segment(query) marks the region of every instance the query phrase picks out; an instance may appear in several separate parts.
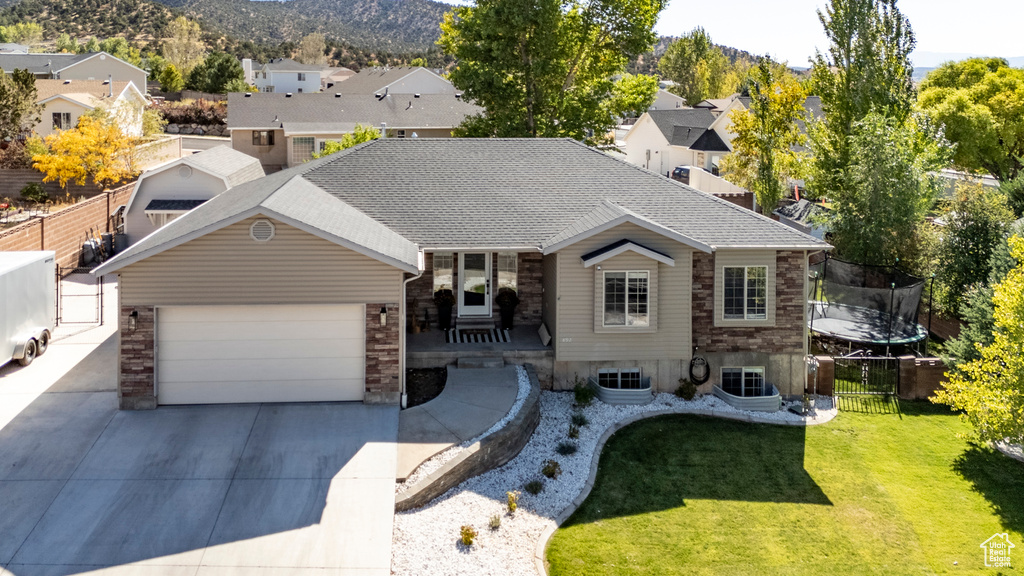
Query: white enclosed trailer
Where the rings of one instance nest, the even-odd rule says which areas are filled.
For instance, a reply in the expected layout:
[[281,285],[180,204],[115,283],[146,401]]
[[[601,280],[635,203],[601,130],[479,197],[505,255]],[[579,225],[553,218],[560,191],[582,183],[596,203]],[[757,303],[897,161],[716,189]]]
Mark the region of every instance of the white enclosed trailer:
[[55,251],[39,251],[35,252],[0,252],[0,367],[13,359],[27,366],[37,356],[43,353],[48,346],[55,323],[56,274]]

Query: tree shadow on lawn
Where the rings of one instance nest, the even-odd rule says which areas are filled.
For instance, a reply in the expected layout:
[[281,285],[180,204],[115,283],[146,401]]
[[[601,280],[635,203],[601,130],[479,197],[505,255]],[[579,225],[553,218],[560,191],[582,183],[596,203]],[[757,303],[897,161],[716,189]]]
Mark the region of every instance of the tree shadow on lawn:
[[757,424],[687,415],[669,415],[645,420],[622,429],[609,439],[601,455],[595,487],[584,504],[564,525],[582,524],[598,519],[660,511],[685,506],[687,500],[699,499],[832,505],[830,500],[804,468],[806,431],[804,427]]
[[998,516],[1003,528],[1020,533],[1024,531],[1024,464],[1006,456],[993,448],[972,443],[953,463],[953,470],[972,484],[972,489],[981,495],[991,504],[993,512]]

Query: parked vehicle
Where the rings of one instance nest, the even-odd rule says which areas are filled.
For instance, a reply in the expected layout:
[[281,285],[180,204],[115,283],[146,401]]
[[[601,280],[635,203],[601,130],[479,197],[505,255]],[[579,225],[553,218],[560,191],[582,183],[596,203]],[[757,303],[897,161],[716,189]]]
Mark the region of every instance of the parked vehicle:
[[677,166],[673,171],[671,175],[672,179],[676,180],[688,185],[690,178],[690,167],[686,166]]
[[56,317],[55,303],[56,277],[55,251],[40,251],[36,252],[0,252],[0,367],[15,359],[24,367],[45,352],[49,344]]

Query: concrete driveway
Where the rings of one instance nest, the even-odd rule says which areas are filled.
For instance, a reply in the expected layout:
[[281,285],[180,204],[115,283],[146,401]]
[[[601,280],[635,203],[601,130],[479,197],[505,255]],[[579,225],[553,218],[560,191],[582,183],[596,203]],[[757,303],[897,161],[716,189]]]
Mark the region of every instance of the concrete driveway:
[[[117,336],[111,336],[0,429],[0,575],[55,576],[95,571],[105,574],[174,575],[297,574],[390,575],[398,408],[345,403],[164,407],[148,412],[117,412],[113,380]],[[5,374],[19,369],[4,368],[0,376],[1,393]]]

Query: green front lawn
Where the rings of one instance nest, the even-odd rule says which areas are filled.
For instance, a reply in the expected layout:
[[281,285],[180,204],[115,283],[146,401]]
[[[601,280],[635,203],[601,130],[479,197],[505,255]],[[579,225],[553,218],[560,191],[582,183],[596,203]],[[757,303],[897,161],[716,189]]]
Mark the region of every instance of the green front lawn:
[[1012,552],[1013,568],[1002,573],[1020,573],[1024,563],[1024,465],[987,448],[972,445],[956,436],[969,430],[945,408],[920,402],[901,403],[898,410],[874,409],[869,412],[842,412],[832,423],[808,428],[760,425],[691,416],[668,416],[642,421],[617,432],[603,450],[595,488],[582,507],[555,533],[546,552],[551,575],[590,574],[794,574],[998,574],[1001,570],[985,568],[981,543],[997,532],[1009,532],[1016,549]]

